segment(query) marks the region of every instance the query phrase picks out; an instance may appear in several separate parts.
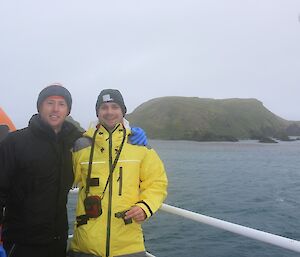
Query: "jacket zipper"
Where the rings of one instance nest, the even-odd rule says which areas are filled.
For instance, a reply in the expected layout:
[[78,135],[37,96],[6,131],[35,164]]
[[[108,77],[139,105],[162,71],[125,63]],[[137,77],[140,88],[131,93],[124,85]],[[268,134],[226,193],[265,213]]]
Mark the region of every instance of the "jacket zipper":
[[112,209],[111,211],[112,199],[112,187],[113,177],[114,176],[110,175],[112,172],[112,163],[113,165],[112,158],[112,133],[114,132],[109,132],[109,176],[110,176],[109,183],[109,194],[108,209],[107,228],[106,247],[106,257],[108,257],[110,254],[110,242],[111,224],[111,215]]
[[115,130],[118,129],[119,125],[112,131],[108,131],[109,133],[109,182],[109,193],[108,198],[109,196],[108,203],[108,208],[107,227],[106,246],[106,257],[110,256],[110,240],[111,228],[112,208],[112,202],[113,184],[113,171],[117,162],[125,141],[126,137],[126,129],[124,133],[124,131],[122,143],[120,147],[119,152],[116,156],[114,161],[113,162],[112,149],[112,137]]

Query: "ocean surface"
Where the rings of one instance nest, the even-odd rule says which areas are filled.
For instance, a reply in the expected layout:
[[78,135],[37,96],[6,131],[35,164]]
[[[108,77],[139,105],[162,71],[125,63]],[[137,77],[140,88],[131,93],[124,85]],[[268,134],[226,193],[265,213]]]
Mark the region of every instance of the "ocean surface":
[[[297,240],[300,240],[300,141],[286,142],[281,142],[277,144],[262,144],[255,141],[249,141],[213,143],[186,141],[169,141],[151,140],[150,144],[159,154],[165,165],[169,181],[168,196],[165,203],[213,217]],[[158,211],[152,218],[143,225],[147,251],[158,257],[180,257],[184,256],[223,257],[299,257],[300,254],[228,232],[203,224],[160,211]],[[76,194],[71,193],[69,197],[69,213],[71,234],[74,218]]]

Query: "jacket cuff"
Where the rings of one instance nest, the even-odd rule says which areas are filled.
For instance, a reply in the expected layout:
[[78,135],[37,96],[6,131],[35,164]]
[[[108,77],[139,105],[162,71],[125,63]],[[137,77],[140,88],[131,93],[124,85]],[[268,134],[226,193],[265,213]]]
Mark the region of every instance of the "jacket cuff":
[[141,207],[144,211],[147,217],[145,218],[150,218],[153,214],[153,212],[148,204],[144,201],[140,201],[135,204],[140,207]]

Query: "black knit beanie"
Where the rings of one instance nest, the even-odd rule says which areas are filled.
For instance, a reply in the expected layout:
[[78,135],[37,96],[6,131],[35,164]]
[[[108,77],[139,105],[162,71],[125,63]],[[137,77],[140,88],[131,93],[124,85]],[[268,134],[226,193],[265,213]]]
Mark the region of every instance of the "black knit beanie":
[[97,100],[95,110],[96,108],[96,114],[98,118],[98,111],[102,103],[110,102],[114,102],[118,104],[121,107],[122,111],[124,117],[126,115],[127,109],[124,103],[123,97],[119,91],[120,90],[112,89],[105,89],[100,92],[100,93]]
[[37,101],[37,109],[39,113],[40,106],[45,99],[50,96],[63,96],[67,104],[69,111],[68,115],[69,114],[70,114],[72,103],[72,98],[70,93],[66,88],[59,84],[52,84],[43,89],[39,94]]

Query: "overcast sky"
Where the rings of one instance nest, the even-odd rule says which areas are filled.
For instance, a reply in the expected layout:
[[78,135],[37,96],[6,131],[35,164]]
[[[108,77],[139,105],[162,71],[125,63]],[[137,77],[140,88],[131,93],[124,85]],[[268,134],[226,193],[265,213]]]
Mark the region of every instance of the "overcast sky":
[[105,88],[118,88],[123,94],[129,113],[144,102],[153,98],[164,96],[191,96],[220,99],[227,98],[258,98],[269,110],[283,118],[291,120],[300,120],[300,0],[292,0],[129,0],[112,1],[86,0],[28,0],[24,1],[10,0],[0,0],[0,105],[12,119],[18,128],[26,126],[32,114],[36,112],[36,104],[37,96],[41,89],[53,82],[60,82],[69,89],[73,97],[73,106],[71,115],[85,127],[96,118],[94,106],[99,92]]

